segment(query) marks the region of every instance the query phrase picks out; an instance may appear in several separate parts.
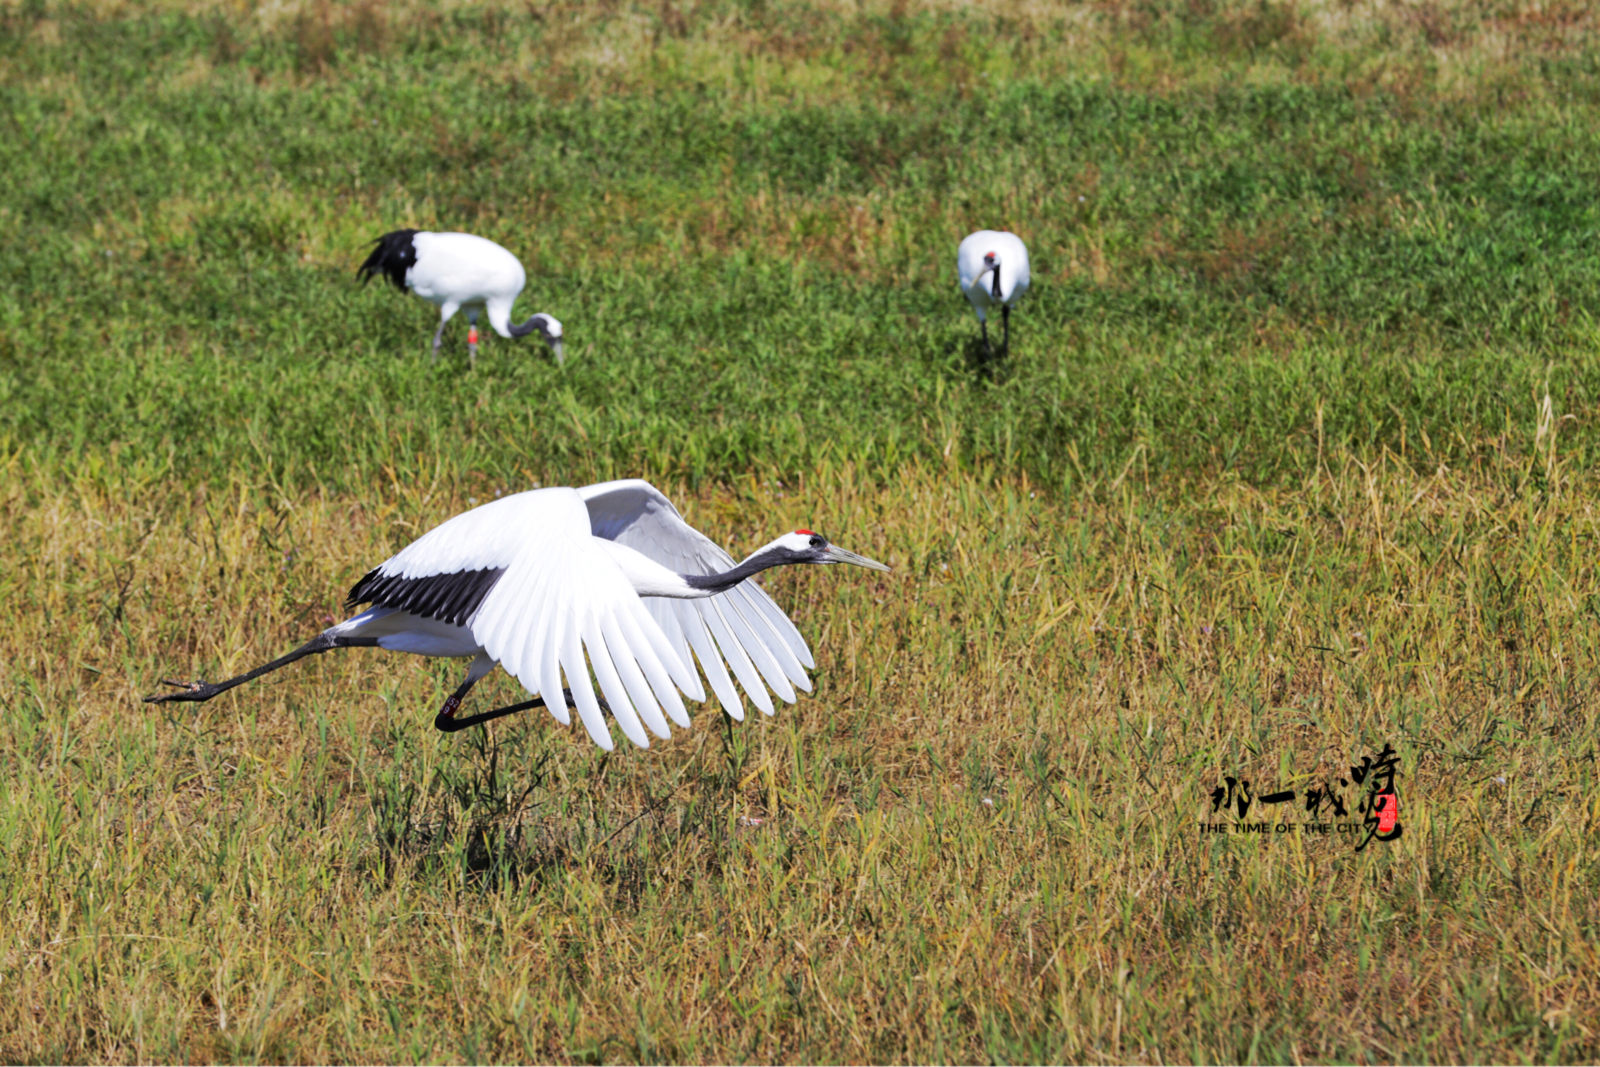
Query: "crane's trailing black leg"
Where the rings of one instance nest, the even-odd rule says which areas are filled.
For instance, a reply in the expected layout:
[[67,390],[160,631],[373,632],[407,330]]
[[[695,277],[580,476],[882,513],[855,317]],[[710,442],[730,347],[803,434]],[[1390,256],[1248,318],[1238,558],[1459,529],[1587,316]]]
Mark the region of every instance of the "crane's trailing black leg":
[[[465,682],[448,697],[435,720],[435,728],[443,732],[454,732],[518,712],[548,706],[546,700],[540,697],[516,704],[458,719],[454,717],[464,697],[475,684],[474,680]],[[562,693],[567,707],[576,706],[570,689],[565,689]],[[609,713],[609,706],[603,697],[598,697],[600,709]]]
[[433,360],[438,360],[440,350],[442,345],[442,335],[446,324],[445,321],[441,321],[432,343]]
[[1002,305],[1002,314],[1004,330],[1003,347],[1004,354],[1009,358],[1009,305]]
[[202,681],[186,682],[163,678],[162,684],[178,687],[180,691],[149,696],[144,698],[145,703],[159,703],[171,701],[194,702],[208,701],[217,695],[308,656],[347,647],[373,647],[377,645],[377,638],[355,638],[334,636],[324,632],[293,651],[283,656],[246,673],[220,683],[207,683]]

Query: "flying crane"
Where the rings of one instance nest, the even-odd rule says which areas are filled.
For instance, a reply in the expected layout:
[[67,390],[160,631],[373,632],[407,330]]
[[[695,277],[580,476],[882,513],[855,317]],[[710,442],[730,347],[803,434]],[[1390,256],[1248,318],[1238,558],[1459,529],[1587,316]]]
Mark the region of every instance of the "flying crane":
[[[574,705],[590,737],[604,750],[614,746],[601,711],[609,711],[630,741],[647,749],[650,736],[670,737],[669,722],[690,726],[679,692],[698,702],[706,699],[691,651],[725,710],[741,721],[744,710],[729,674],[730,666],[749,699],[768,716],[775,712],[767,687],[788,703],[796,702],[795,688],[812,689],[806,670],[816,666],[806,643],[784,612],[749,577],[781,565],[847,563],[887,572],[887,566],[831,544],[808,529],[783,535],[739,562],[686,522],[662,492],[636,478],[577,488],[547,488],[514,494],[464,512],[439,525],[363,576],[349,592],[346,608],[368,607],[278,659],[221,683],[163,681],[179,690],[145,697],[145,702],[203,701],[308,656],[347,647],[373,647],[428,656],[473,657],[465,677],[435,718],[435,727],[449,732],[541,705],[565,726]],[[498,664],[517,679],[536,699],[458,719],[455,714],[471,688]],[[591,687],[589,665],[600,684],[600,698]]]

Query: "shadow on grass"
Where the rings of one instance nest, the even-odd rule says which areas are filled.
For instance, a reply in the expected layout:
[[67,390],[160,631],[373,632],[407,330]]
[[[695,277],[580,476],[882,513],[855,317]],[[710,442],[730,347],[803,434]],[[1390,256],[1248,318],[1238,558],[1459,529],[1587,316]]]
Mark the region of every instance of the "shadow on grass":
[[974,330],[963,339],[948,343],[945,348],[946,357],[953,360],[959,358],[962,369],[973,378],[993,382],[1002,381],[1009,377],[1010,365],[1010,355],[998,338],[991,338],[991,343],[986,345],[982,332]]
[[368,794],[378,861],[386,884],[393,884],[399,875],[425,879],[438,875],[447,867],[457,867],[466,885],[485,891],[518,886],[531,876],[542,881],[542,872],[561,867],[567,859],[568,847],[559,838],[539,833],[538,823],[529,824],[540,806],[533,798],[548,781],[549,752],[530,754],[527,730],[500,734],[479,728],[461,737],[462,750],[432,773],[421,776],[398,760],[394,770],[381,774]]

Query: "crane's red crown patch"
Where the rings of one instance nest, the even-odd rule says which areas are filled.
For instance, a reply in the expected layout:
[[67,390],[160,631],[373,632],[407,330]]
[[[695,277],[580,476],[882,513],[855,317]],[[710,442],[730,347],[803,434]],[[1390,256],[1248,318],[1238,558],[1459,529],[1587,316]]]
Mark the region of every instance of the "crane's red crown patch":
[[807,535],[809,536],[813,534],[813,531],[806,529],[801,529],[794,531],[796,534]]

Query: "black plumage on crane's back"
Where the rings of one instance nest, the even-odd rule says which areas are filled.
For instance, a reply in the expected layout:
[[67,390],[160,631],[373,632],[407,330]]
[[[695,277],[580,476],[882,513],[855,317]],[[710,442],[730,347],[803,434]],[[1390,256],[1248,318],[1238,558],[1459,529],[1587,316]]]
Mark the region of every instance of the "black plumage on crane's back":
[[416,262],[416,250],[413,238],[419,231],[412,229],[403,229],[390,232],[374,241],[378,246],[357,271],[364,284],[373,275],[381,272],[402,292],[407,291],[406,274]]

